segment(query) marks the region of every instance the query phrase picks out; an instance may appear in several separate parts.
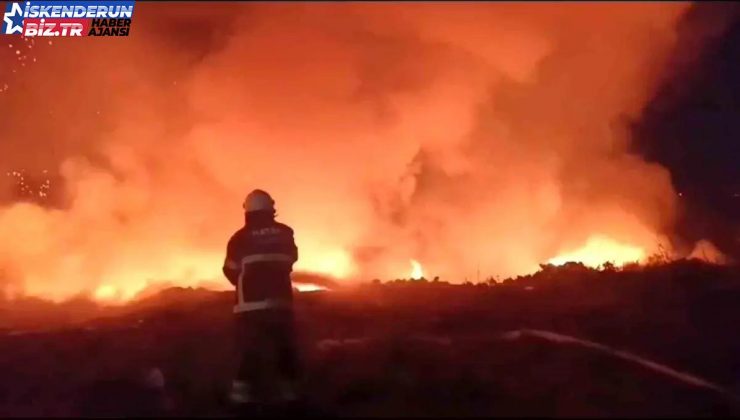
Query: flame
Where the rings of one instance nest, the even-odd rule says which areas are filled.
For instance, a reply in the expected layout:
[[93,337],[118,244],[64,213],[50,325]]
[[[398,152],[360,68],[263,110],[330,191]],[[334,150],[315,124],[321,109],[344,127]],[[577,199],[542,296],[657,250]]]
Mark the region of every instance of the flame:
[[294,283],[295,288],[300,292],[307,292],[324,291],[329,290],[329,289],[323,286],[318,285],[310,283],[296,283],[295,285]]
[[608,237],[599,235],[594,235],[589,238],[584,246],[575,250],[564,253],[548,260],[548,263],[555,265],[562,265],[568,262],[580,262],[587,266],[595,268],[607,262],[620,266],[632,262],[640,262],[646,257],[646,253],[643,248],[633,245],[621,243]]
[[[123,267],[116,271],[105,276],[105,280],[92,292],[91,297],[100,303],[109,304],[121,304],[133,300],[142,292],[148,288],[168,283],[182,287],[202,287],[212,290],[230,290],[231,286],[223,277],[221,272],[222,256],[215,253],[188,253],[186,257],[173,258],[157,266],[135,269]],[[349,254],[345,250],[337,249],[320,252],[307,249],[295,266],[295,270],[321,274],[337,279],[344,279],[353,272],[354,268]],[[296,287],[299,292],[325,290],[329,289],[319,285],[297,282]],[[36,293],[56,301],[63,300],[63,298]]]
[[340,248],[321,250],[306,249],[301,255],[295,266],[296,270],[321,274],[340,279],[346,278],[355,272],[355,269],[351,255],[345,250]]
[[420,263],[416,260],[412,260],[410,261],[411,263],[412,269],[410,277],[416,280],[421,279],[424,275],[422,267]]
[[145,290],[150,285],[145,282],[132,282],[126,283],[124,282],[117,286],[113,284],[104,284],[97,287],[92,294],[92,298],[99,303],[106,304],[124,304],[134,299],[137,295]]
[[[124,304],[130,301],[146,289],[147,285],[138,284],[128,287],[117,287],[111,284],[105,284],[96,288],[91,297],[99,303],[107,305],[113,305]],[[308,292],[325,291],[330,290],[326,287],[311,283],[294,283],[295,288],[299,293]],[[201,285],[211,290],[230,290],[226,285],[221,286],[215,283],[204,283]]]
[[[650,98],[675,45],[675,25],[691,5],[669,2],[649,4],[548,6],[495,4],[334,7],[263,6],[241,10],[208,6],[213,17],[247,16],[256,25],[230,32],[216,48],[182,49],[162,37],[157,24],[141,25],[122,49],[113,51],[103,45],[40,57],[58,72],[15,74],[28,92],[3,95],[8,110],[0,152],[5,177],[0,176],[0,295],[25,295],[60,301],[83,293],[103,302],[122,302],[164,286],[232,288],[221,272],[227,239],[242,224],[241,203],[249,188],[266,188],[275,198],[280,221],[293,227],[300,256],[294,270],[331,276],[346,283],[356,279],[389,279],[408,271],[409,258],[425,259],[427,273],[456,282],[475,272],[475,279],[523,274],[549,258],[555,265],[572,259],[593,265],[609,260],[619,263],[642,258],[658,228],[673,223],[675,194],[668,171],[631,153],[629,130],[610,129],[624,114],[636,119]],[[147,21],[181,25],[183,13],[201,16],[203,7],[194,4],[172,15],[170,8],[146,7]],[[49,103],[49,118],[38,119],[30,134],[24,116],[34,111],[34,99],[49,96],[69,99]],[[69,90],[77,85],[106,88],[112,101],[71,100],[91,93]],[[91,54],[103,58],[117,72],[112,76],[83,58]],[[422,264],[412,259],[411,278],[423,278]],[[620,240],[598,239],[566,245],[598,233]],[[624,42],[626,36],[651,42]],[[357,36],[357,27],[372,37]],[[304,48],[291,48],[301,38]]]
[[114,286],[106,284],[107,285],[102,285],[97,288],[94,293],[93,296],[96,300],[101,301],[109,301],[113,299],[118,295],[118,291]]

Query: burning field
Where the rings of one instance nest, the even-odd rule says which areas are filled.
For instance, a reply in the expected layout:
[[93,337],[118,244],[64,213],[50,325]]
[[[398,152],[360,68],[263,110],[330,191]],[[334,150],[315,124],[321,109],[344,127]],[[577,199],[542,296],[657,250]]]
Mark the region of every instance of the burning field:
[[[0,287],[7,296],[31,296],[60,301],[86,295],[105,302],[126,302],[140,293],[172,286],[226,287],[220,273],[227,238],[242,222],[240,202],[251,188],[266,188],[277,200],[279,219],[293,226],[301,255],[296,270],[335,277],[340,283],[406,277],[411,269],[460,283],[536,272],[541,263],[575,260],[591,266],[645,261],[657,253],[673,259],[691,254],[696,244],[674,235],[678,197],[668,170],[632,152],[629,124],[640,119],[643,108],[671,73],[677,49],[678,25],[691,8],[685,3],[613,4],[346,4],[184,4],[174,7],[138,4],[130,37],[10,41],[2,56],[8,65],[0,68],[3,138],[0,148],[0,164],[6,172],[0,185]],[[725,256],[707,241],[698,256],[715,260]],[[711,30],[696,34],[686,54],[696,53]]]
[[[737,322],[740,220],[712,216],[687,227],[692,200],[710,190],[727,191],[740,184],[706,184],[692,197],[682,191],[685,176],[644,153],[636,145],[671,143],[648,128],[669,87],[696,76],[699,59],[730,28],[740,27],[740,7],[676,2],[628,3],[352,3],[220,3],[136,4],[129,36],[105,38],[4,38],[0,47],[0,288],[0,415],[79,413],[79,397],[96,380],[159,365],[177,413],[218,414],[229,367],[228,310],[231,286],[222,276],[227,240],[243,223],[241,202],[251,189],[265,189],[275,198],[279,220],[293,227],[299,252],[294,275],[316,400],[344,414],[400,414],[623,415],[732,413],[740,382],[737,335],[725,329]],[[732,134],[733,126],[716,123],[717,130]],[[691,155],[677,144],[675,156]],[[60,383],[46,387],[44,374]]]

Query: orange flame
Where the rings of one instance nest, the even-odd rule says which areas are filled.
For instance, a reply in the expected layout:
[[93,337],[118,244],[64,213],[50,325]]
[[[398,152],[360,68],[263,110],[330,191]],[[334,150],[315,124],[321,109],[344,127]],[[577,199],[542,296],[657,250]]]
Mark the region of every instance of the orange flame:
[[[622,114],[636,119],[653,93],[676,42],[675,25],[691,5],[657,1],[649,4],[571,5],[395,5],[315,6],[257,7],[242,11],[208,6],[214,17],[244,13],[256,25],[229,33],[219,48],[183,49],[163,40],[157,25],[143,25],[119,51],[101,45],[46,56],[57,72],[16,74],[29,92],[7,95],[8,122],[0,147],[0,156],[20,169],[49,165],[63,183],[45,181],[36,192],[14,172],[0,178],[0,295],[29,295],[59,301],[84,293],[101,302],[124,302],[161,286],[232,288],[221,272],[227,239],[242,221],[241,203],[248,188],[266,188],[276,199],[280,220],[293,226],[300,257],[294,269],[344,280],[395,277],[408,271],[409,257],[425,259],[427,274],[457,281],[467,274],[511,276],[537,269],[540,262],[622,263],[644,258],[657,228],[672,222],[675,196],[668,171],[634,155],[629,148],[629,130],[619,129]],[[38,141],[29,142],[24,116],[35,110],[30,97],[74,98],[67,79],[105,88],[112,101],[50,101],[49,118],[41,118],[33,126]],[[164,7],[149,7],[147,21],[178,25],[183,16]],[[23,199],[7,204],[6,183],[18,184]],[[85,58],[91,54],[104,59],[116,72],[113,77]],[[411,279],[424,277],[422,264],[411,260]],[[369,42],[355,33],[361,27],[383,42]],[[186,13],[200,16],[200,6],[193,4]],[[45,142],[39,133],[58,133]],[[583,236],[585,244],[566,245]],[[292,48],[299,38],[305,48]]]
[[326,288],[326,287],[319,285],[308,283],[295,283],[294,285],[296,289],[300,292],[310,292],[323,291],[330,290]]
[[410,276],[411,278],[416,280],[421,279],[424,275],[422,267],[420,263],[416,260],[411,260],[412,271],[411,272]]
[[589,238],[583,247],[562,254],[548,260],[548,263],[555,265],[562,265],[568,262],[580,262],[587,266],[595,268],[607,262],[620,266],[633,262],[639,262],[645,259],[646,255],[645,250],[640,247],[628,244],[620,243],[608,237],[599,235],[594,235]]

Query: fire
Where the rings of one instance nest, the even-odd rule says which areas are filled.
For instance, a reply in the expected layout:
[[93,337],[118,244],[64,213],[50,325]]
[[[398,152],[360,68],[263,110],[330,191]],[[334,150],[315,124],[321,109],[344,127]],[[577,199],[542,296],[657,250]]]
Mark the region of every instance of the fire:
[[[633,154],[620,116],[639,118],[675,45],[675,26],[690,5],[671,2],[648,4],[572,5],[553,7],[545,4],[389,5],[249,7],[244,10],[213,8],[214,17],[238,14],[256,25],[230,32],[216,48],[180,49],[159,31],[156,22],[182,26],[182,17],[165,7],[148,7],[135,35],[114,51],[102,44],[70,49],[63,54],[32,49],[54,72],[18,72],[15,85],[28,87],[23,93],[2,92],[7,120],[0,149],[0,218],[0,296],[11,293],[62,301],[83,293],[101,302],[125,302],[140,294],[166,286],[232,288],[221,272],[227,239],[242,223],[241,201],[251,188],[265,188],[275,197],[279,220],[293,227],[300,256],[293,269],[328,276],[344,282],[405,276],[411,259],[411,279],[432,275],[454,281],[523,274],[549,258],[556,265],[573,259],[593,266],[609,260],[619,264],[643,258],[658,227],[671,226],[675,194],[668,171]],[[23,98],[58,97],[31,128],[25,123],[38,101]],[[100,86],[110,93],[110,101],[89,101],[87,96]],[[101,57],[115,72],[112,76],[84,56]],[[609,238],[592,238],[571,248],[566,245],[600,232]],[[186,12],[199,16],[202,6],[192,3]],[[292,48],[299,38],[305,48]],[[651,42],[624,42],[626,38]]]
[[295,288],[300,292],[309,292],[324,291],[328,290],[326,287],[314,284],[308,283],[298,283],[294,284]]
[[[93,299],[101,304],[112,305],[124,304],[136,298],[138,294],[142,292],[146,289],[147,285],[143,284],[139,284],[129,287],[117,287],[111,284],[105,284],[96,288],[92,295]],[[294,286],[297,291],[302,293],[307,292],[325,291],[330,289],[323,286],[311,283],[294,283]],[[224,284],[212,283],[203,283],[199,286],[212,290],[229,290],[229,287],[224,280]]]
[[131,282],[129,283],[122,283],[117,286],[113,284],[104,284],[96,288],[92,294],[93,299],[100,303],[107,304],[122,304],[130,301],[147,288],[148,284],[144,282]]
[[642,261],[646,256],[645,250],[640,247],[618,242],[608,237],[599,235],[595,235],[590,237],[584,246],[575,250],[562,254],[548,260],[549,264],[560,265],[570,262],[580,262],[589,267],[597,267],[607,262],[620,266],[629,263]]
[[146,287],[138,284],[130,286],[127,285],[117,286],[110,284],[105,284],[96,288],[92,294],[92,298],[99,303],[109,305],[124,304],[135,298],[138,293],[143,291]]
[[93,295],[94,298],[99,301],[108,301],[114,299],[118,294],[117,290],[114,286],[110,285],[102,285],[96,289]]
[[421,279],[424,275],[422,267],[420,263],[416,260],[411,260],[412,271],[411,272],[410,276],[411,278],[416,280]]
[[326,275],[336,278],[345,278],[354,273],[355,268],[351,257],[349,253],[342,249],[332,249],[319,252],[315,250],[302,248],[300,257],[295,266],[295,270],[309,272]]
[[[106,281],[92,291],[91,297],[100,303],[109,304],[121,304],[131,301],[151,287],[157,288],[168,285],[186,287],[202,287],[211,290],[231,290],[231,286],[222,275],[221,270],[222,258],[216,254],[202,255],[196,258],[196,253],[191,259],[181,258],[172,260],[168,266],[161,270],[142,271],[124,269],[114,275],[107,276]],[[335,278],[343,278],[351,269],[350,263],[345,254],[339,253],[318,254],[307,252],[304,260],[297,269],[323,274]],[[310,283],[296,283],[295,287],[300,292],[307,292],[328,290],[326,287]],[[144,280],[148,278],[153,279],[159,278],[162,280]]]

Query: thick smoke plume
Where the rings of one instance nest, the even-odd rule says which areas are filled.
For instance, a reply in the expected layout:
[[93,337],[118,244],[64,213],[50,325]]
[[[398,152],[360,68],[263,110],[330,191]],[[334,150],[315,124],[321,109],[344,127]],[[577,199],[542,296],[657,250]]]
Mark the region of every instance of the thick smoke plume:
[[627,123],[636,119],[655,88],[675,40],[675,24],[688,6],[680,3],[620,4],[222,4],[137,4],[129,38],[35,40],[33,65],[0,68],[9,88],[0,94],[2,134],[0,166],[39,177],[48,170],[57,195],[45,205],[7,197],[0,211],[0,277],[8,290],[59,299],[90,291],[100,297],[127,297],[154,282],[193,285],[205,280],[219,282],[226,240],[242,221],[240,202],[251,188],[264,188],[277,199],[279,219],[295,227],[301,258],[297,268],[352,279],[407,277],[411,258],[420,261],[426,274],[454,281],[526,273],[553,258],[590,245],[607,260],[653,253],[674,218],[674,195],[668,171],[627,152],[630,140]]

